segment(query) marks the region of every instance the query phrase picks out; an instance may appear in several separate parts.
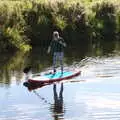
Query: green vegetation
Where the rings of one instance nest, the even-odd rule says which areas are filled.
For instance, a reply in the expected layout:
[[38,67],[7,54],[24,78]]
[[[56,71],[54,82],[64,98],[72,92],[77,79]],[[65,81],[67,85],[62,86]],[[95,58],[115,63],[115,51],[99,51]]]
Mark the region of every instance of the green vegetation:
[[112,41],[120,38],[120,2],[117,0],[67,0],[60,2],[56,2],[53,0],[52,1],[46,0],[38,0],[34,1],[30,0],[16,0],[18,1],[12,0],[6,0],[4,1],[0,1],[0,26],[1,30],[0,41],[0,51],[10,50],[8,49],[16,50],[16,49],[24,51],[28,51],[33,47],[37,45],[41,46],[42,48],[47,47],[51,39],[53,30],[58,30],[68,43],[70,47],[70,45],[78,44],[82,42],[86,42],[89,43],[92,41],[96,42],[103,41]]

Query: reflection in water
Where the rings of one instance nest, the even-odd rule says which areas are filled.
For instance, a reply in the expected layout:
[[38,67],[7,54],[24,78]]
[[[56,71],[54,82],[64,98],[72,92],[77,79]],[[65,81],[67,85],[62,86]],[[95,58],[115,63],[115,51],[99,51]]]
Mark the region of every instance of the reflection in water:
[[[37,49],[33,49],[30,53],[26,53],[18,52],[13,54],[7,53],[9,54],[1,54],[0,65],[1,66],[0,73],[0,84],[3,85],[7,85],[9,86],[13,80],[12,78],[14,77],[14,80],[18,83],[20,83],[23,76],[23,68],[25,68],[27,66],[31,66],[32,68],[33,73],[44,71],[44,69],[45,69],[51,66],[52,60],[52,58],[46,54],[45,55],[45,50],[46,49],[42,50],[39,48],[35,48]],[[86,59],[85,61],[86,56],[93,56],[91,57],[98,56],[109,55],[114,54],[114,52],[118,54],[120,53],[120,45],[118,41],[116,42],[103,42],[99,43],[99,45],[95,44],[96,43],[92,44],[92,43],[88,45],[81,43],[81,47],[77,46],[73,46],[73,48],[68,48],[65,53],[65,64],[70,65],[75,65],[72,63],[76,62],[81,64],[82,65],[78,67],[84,66],[86,63]],[[83,47],[84,46],[86,47]]]
[[[8,54],[3,56],[0,62],[0,67],[1,65],[0,72],[0,81],[1,85],[5,85],[5,84],[9,86],[14,79],[17,83],[19,83],[21,79],[23,74],[22,73],[23,65],[24,67],[26,57],[27,57],[25,53],[19,52],[18,52],[14,54]],[[24,57],[24,61],[23,59]]]
[[63,83],[61,83],[59,94],[57,92],[56,84],[53,84],[53,90],[54,96],[53,94],[54,98],[54,103],[52,104],[43,97],[38,93],[37,92],[36,90],[35,92],[35,89],[40,88],[45,86],[44,84],[42,87],[42,85],[38,87],[37,86],[35,87],[30,86],[32,87],[29,86],[28,89],[29,91],[33,90],[33,92],[36,96],[37,95],[37,97],[43,101],[45,103],[51,105],[50,108],[51,113],[52,111],[52,115],[54,119],[55,120],[63,120],[64,116],[64,111],[65,113],[64,109],[63,98]]
[[40,100],[41,99],[43,101],[45,101],[43,102],[47,104],[51,104],[51,103],[47,101],[47,100],[34,90],[34,92],[33,90],[34,94],[38,96]]
[[60,92],[59,91],[59,96],[58,96],[56,88],[56,84],[53,85],[54,101],[54,104],[52,104],[51,109],[51,110],[53,113],[52,112],[54,119],[54,120],[58,120],[62,119],[63,120],[64,116],[63,118],[64,114],[64,110],[63,99],[63,83],[61,83]]

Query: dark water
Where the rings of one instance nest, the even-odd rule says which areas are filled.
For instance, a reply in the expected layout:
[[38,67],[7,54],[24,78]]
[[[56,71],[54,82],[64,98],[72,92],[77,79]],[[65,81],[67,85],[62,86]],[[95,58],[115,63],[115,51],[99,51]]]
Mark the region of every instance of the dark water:
[[1,66],[0,73],[0,120],[119,120],[120,118],[120,47],[119,42],[115,43],[104,43],[80,47],[75,47],[67,49],[66,52],[64,62],[65,60],[65,68],[77,68],[82,71],[81,75],[68,81],[64,81],[59,83],[48,85],[42,87],[34,90],[28,90],[28,88],[22,85],[25,80],[25,76],[22,71],[24,67],[32,65],[32,73],[41,72],[47,69],[51,70],[52,58],[44,52],[45,50],[41,51],[38,47],[29,53],[25,54],[19,52],[15,54],[1,54],[0,65]]

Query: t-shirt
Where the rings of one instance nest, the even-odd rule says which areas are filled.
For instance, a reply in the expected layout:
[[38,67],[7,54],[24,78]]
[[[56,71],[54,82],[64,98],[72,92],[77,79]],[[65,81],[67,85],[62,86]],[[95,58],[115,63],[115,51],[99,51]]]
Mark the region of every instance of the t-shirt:
[[[64,48],[64,45],[62,45],[65,44],[64,39],[61,37],[59,37],[58,40],[52,40],[50,44],[52,54],[54,52],[63,52]],[[61,43],[62,43],[62,44],[61,44]]]

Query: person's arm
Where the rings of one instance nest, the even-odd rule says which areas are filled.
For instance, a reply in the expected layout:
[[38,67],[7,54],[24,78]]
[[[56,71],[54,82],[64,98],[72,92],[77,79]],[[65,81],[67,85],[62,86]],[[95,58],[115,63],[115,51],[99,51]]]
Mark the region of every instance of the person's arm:
[[59,43],[65,47],[66,47],[66,44],[63,38],[60,38]]
[[63,46],[66,47],[66,44],[64,40],[63,42]]
[[48,48],[47,53],[50,53],[51,52],[51,48],[53,45],[53,39],[50,43],[49,47]]
[[48,53],[50,53],[51,49],[51,46],[49,46],[47,52]]

